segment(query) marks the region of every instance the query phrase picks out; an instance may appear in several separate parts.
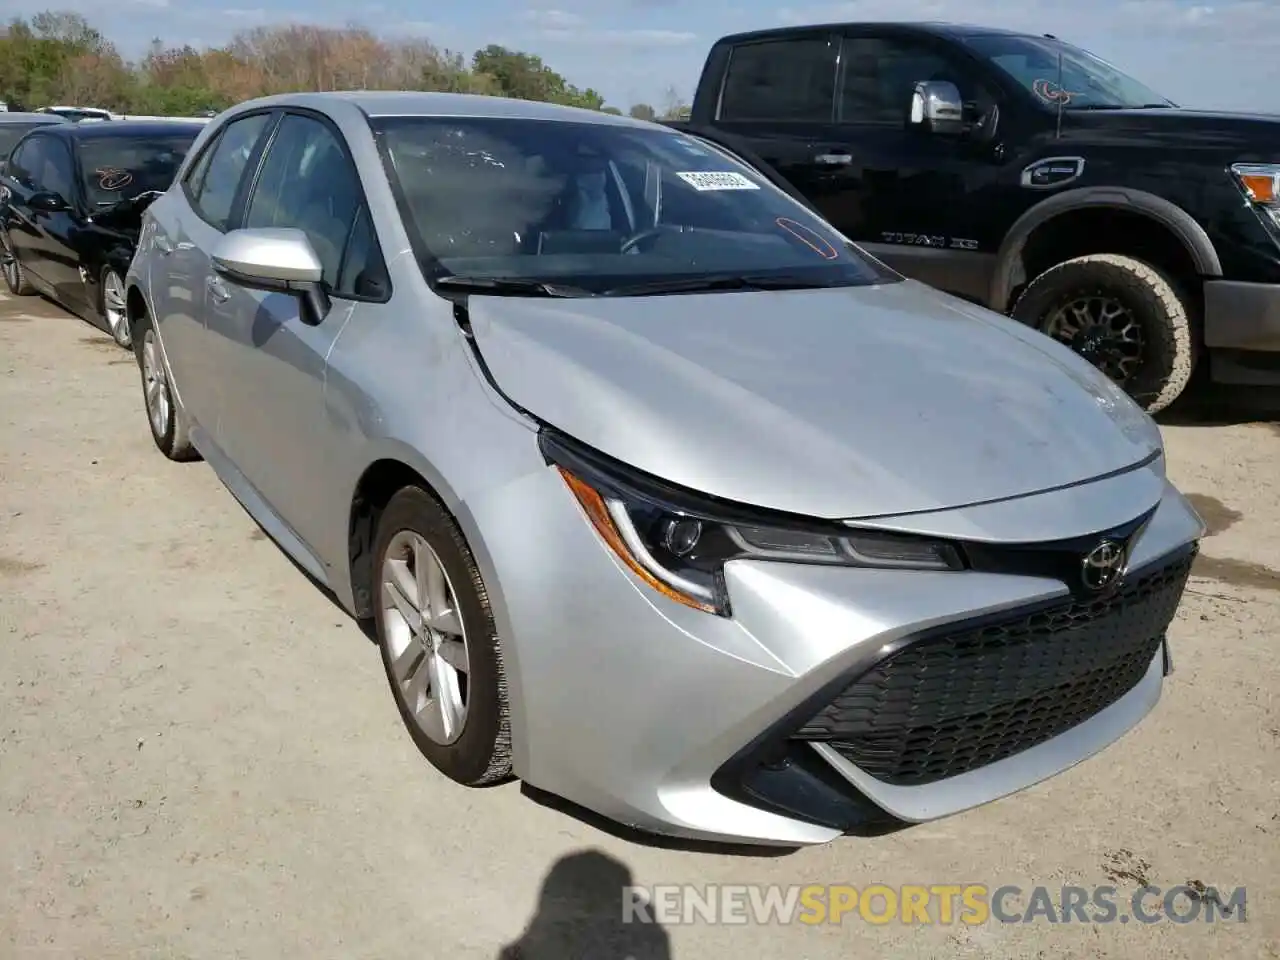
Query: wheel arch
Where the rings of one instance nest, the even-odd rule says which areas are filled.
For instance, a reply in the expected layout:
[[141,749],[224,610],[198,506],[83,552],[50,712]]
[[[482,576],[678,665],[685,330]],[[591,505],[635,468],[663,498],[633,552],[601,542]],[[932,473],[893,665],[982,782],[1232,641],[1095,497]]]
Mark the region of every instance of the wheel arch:
[[136,281],[131,282],[126,275],[121,275],[126,284],[126,315],[131,336],[136,335],[137,323],[142,316],[149,315],[150,310],[144,294]]
[[471,513],[441,475],[422,456],[406,445],[393,441],[380,444],[353,486],[350,497],[347,530],[347,558],[351,605],[349,609],[357,619],[365,620],[373,616],[373,591],[375,580],[373,549],[378,520],[391,497],[406,486],[417,486],[436,499],[446,514],[457,523],[485,582],[506,673],[508,706],[511,728],[513,769],[518,772],[527,769],[527,748],[523,735],[524,715],[520,665],[515,645],[509,642],[513,629],[492,558]]
[[[1056,224],[1060,227],[1072,221],[1082,223],[1091,218],[1121,218],[1140,228],[1137,233],[1146,233],[1147,239],[1162,242],[1161,258],[1169,262],[1157,264],[1169,269],[1179,266],[1194,273],[1194,279],[1222,276],[1222,267],[1218,254],[1205,230],[1182,208],[1159,196],[1137,189],[1116,187],[1087,187],[1056,194],[1030,208],[1012,226],[997,253],[997,266],[991,282],[988,306],[1000,312],[1009,312],[1016,290],[1034,278],[1033,270],[1026,270],[1028,255],[1036,250],[1037,239],[1051,236],[1042,232]],[[1068,242],[1063,248],[1068,252],[1056,262],[1089,253],[1131,253],[1135,238],[1127,237],[1123,242],[1073,246]],[[1052,240],[1044,244],[1052,249]]]

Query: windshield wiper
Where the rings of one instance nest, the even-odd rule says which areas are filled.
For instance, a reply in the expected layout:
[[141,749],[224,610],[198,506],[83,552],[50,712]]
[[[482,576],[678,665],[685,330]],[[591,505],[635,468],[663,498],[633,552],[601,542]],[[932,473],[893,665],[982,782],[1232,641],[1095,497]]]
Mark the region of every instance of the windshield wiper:
[[553,283],[536,279],[454,275],[436,278],[432,284],[439,289],[495,295],[536,297],[571,298],[591,296],[596,294],[583,288]]
[[703,277],[677,278],[614,287],[603,291],[603,296],[622,296],[713,291],[752,290],[782,290],[828,288],[836,285],[831,283],[815,281],[795,276],[730,274]]

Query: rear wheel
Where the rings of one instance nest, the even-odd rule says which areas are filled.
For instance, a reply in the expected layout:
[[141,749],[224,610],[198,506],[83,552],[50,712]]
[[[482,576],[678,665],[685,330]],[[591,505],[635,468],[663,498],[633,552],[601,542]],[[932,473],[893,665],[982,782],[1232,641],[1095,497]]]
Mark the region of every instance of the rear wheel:
[[109,267],[104,269],[100,284],[100,313],[114,341],[120,346],[127,349],[132,346],[132,340],[127,313],[124,283],[118,272]]
[[423,755],[441,772],[462,785],[480,786],[508,779],[511,769],[511,740],[505,677],[497,633],[483,580],[461,531],[439,503],[423,489],[407,486],[392,497],[379,521],[374,553],[379,578],[375,609],[375,624],[384,667],[402,718]]
[[134,349],[141,375],[145,408],[151,432],[157,448],[169,459],[181,462],[199,459],[199,455],[190,441],[185,421],[178,409],[165,368],[159,343],[149,317],[143,315],[137,319]]
[[1086,358],[1121,387],[1149,413],[1155,414],[1170,405],[1188,386],[1196,359],[1191,303],[1169,278],[1152,265],[1128,256],[1101,254],[1075,258],[1047,270],[1028,285],[1013,307],[1012,317],[1044,332]]
[[7,231],[3,231],[0,235],[0,262],[7,287],[12,294],[19,296],[30,296],[36,292],[29,282],[24,269],[17,258]]

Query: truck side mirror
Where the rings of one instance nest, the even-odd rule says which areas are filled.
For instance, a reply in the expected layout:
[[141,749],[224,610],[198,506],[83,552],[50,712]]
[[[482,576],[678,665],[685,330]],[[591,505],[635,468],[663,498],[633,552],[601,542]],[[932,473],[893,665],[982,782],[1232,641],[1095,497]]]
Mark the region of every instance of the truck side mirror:
[[910,111],[909,124],[934,134],[955,136],[964,133],[963,102],[956,84],[945,81],[923,81],[915,84]]

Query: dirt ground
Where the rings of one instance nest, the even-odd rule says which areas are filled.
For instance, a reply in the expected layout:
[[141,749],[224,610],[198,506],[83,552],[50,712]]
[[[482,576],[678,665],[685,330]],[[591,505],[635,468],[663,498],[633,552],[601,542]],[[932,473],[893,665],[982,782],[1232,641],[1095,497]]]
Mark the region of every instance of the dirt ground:
[[[155,451],[145,423],[136,368],[103,334],[40,300],[6,298],[0,306],[0,957],[133,958],[524,958],[821,960],[872,957],[1280,957],[1280,669],[1275,649],[1280,626],[1280,431],[1274,423],[1184,423],[1165,427],[1173,477],[1196,501],[1213,530],[1171,635],[1176,669],[1154,714],[1105,753],[1036,788],[964,815],[876,839],[849,839],[783,856],[753,856],[641,844],[529,798],[515,785],[469,792],[436,775],[403,732],[372,644],[262,534],[203,464],[170,464]],[[620,923],[623,884],[876,884],[1078,885],[1247,887],[1245,922],[872,925],[854,916],[841,926],[668,924],[664,930]]]

